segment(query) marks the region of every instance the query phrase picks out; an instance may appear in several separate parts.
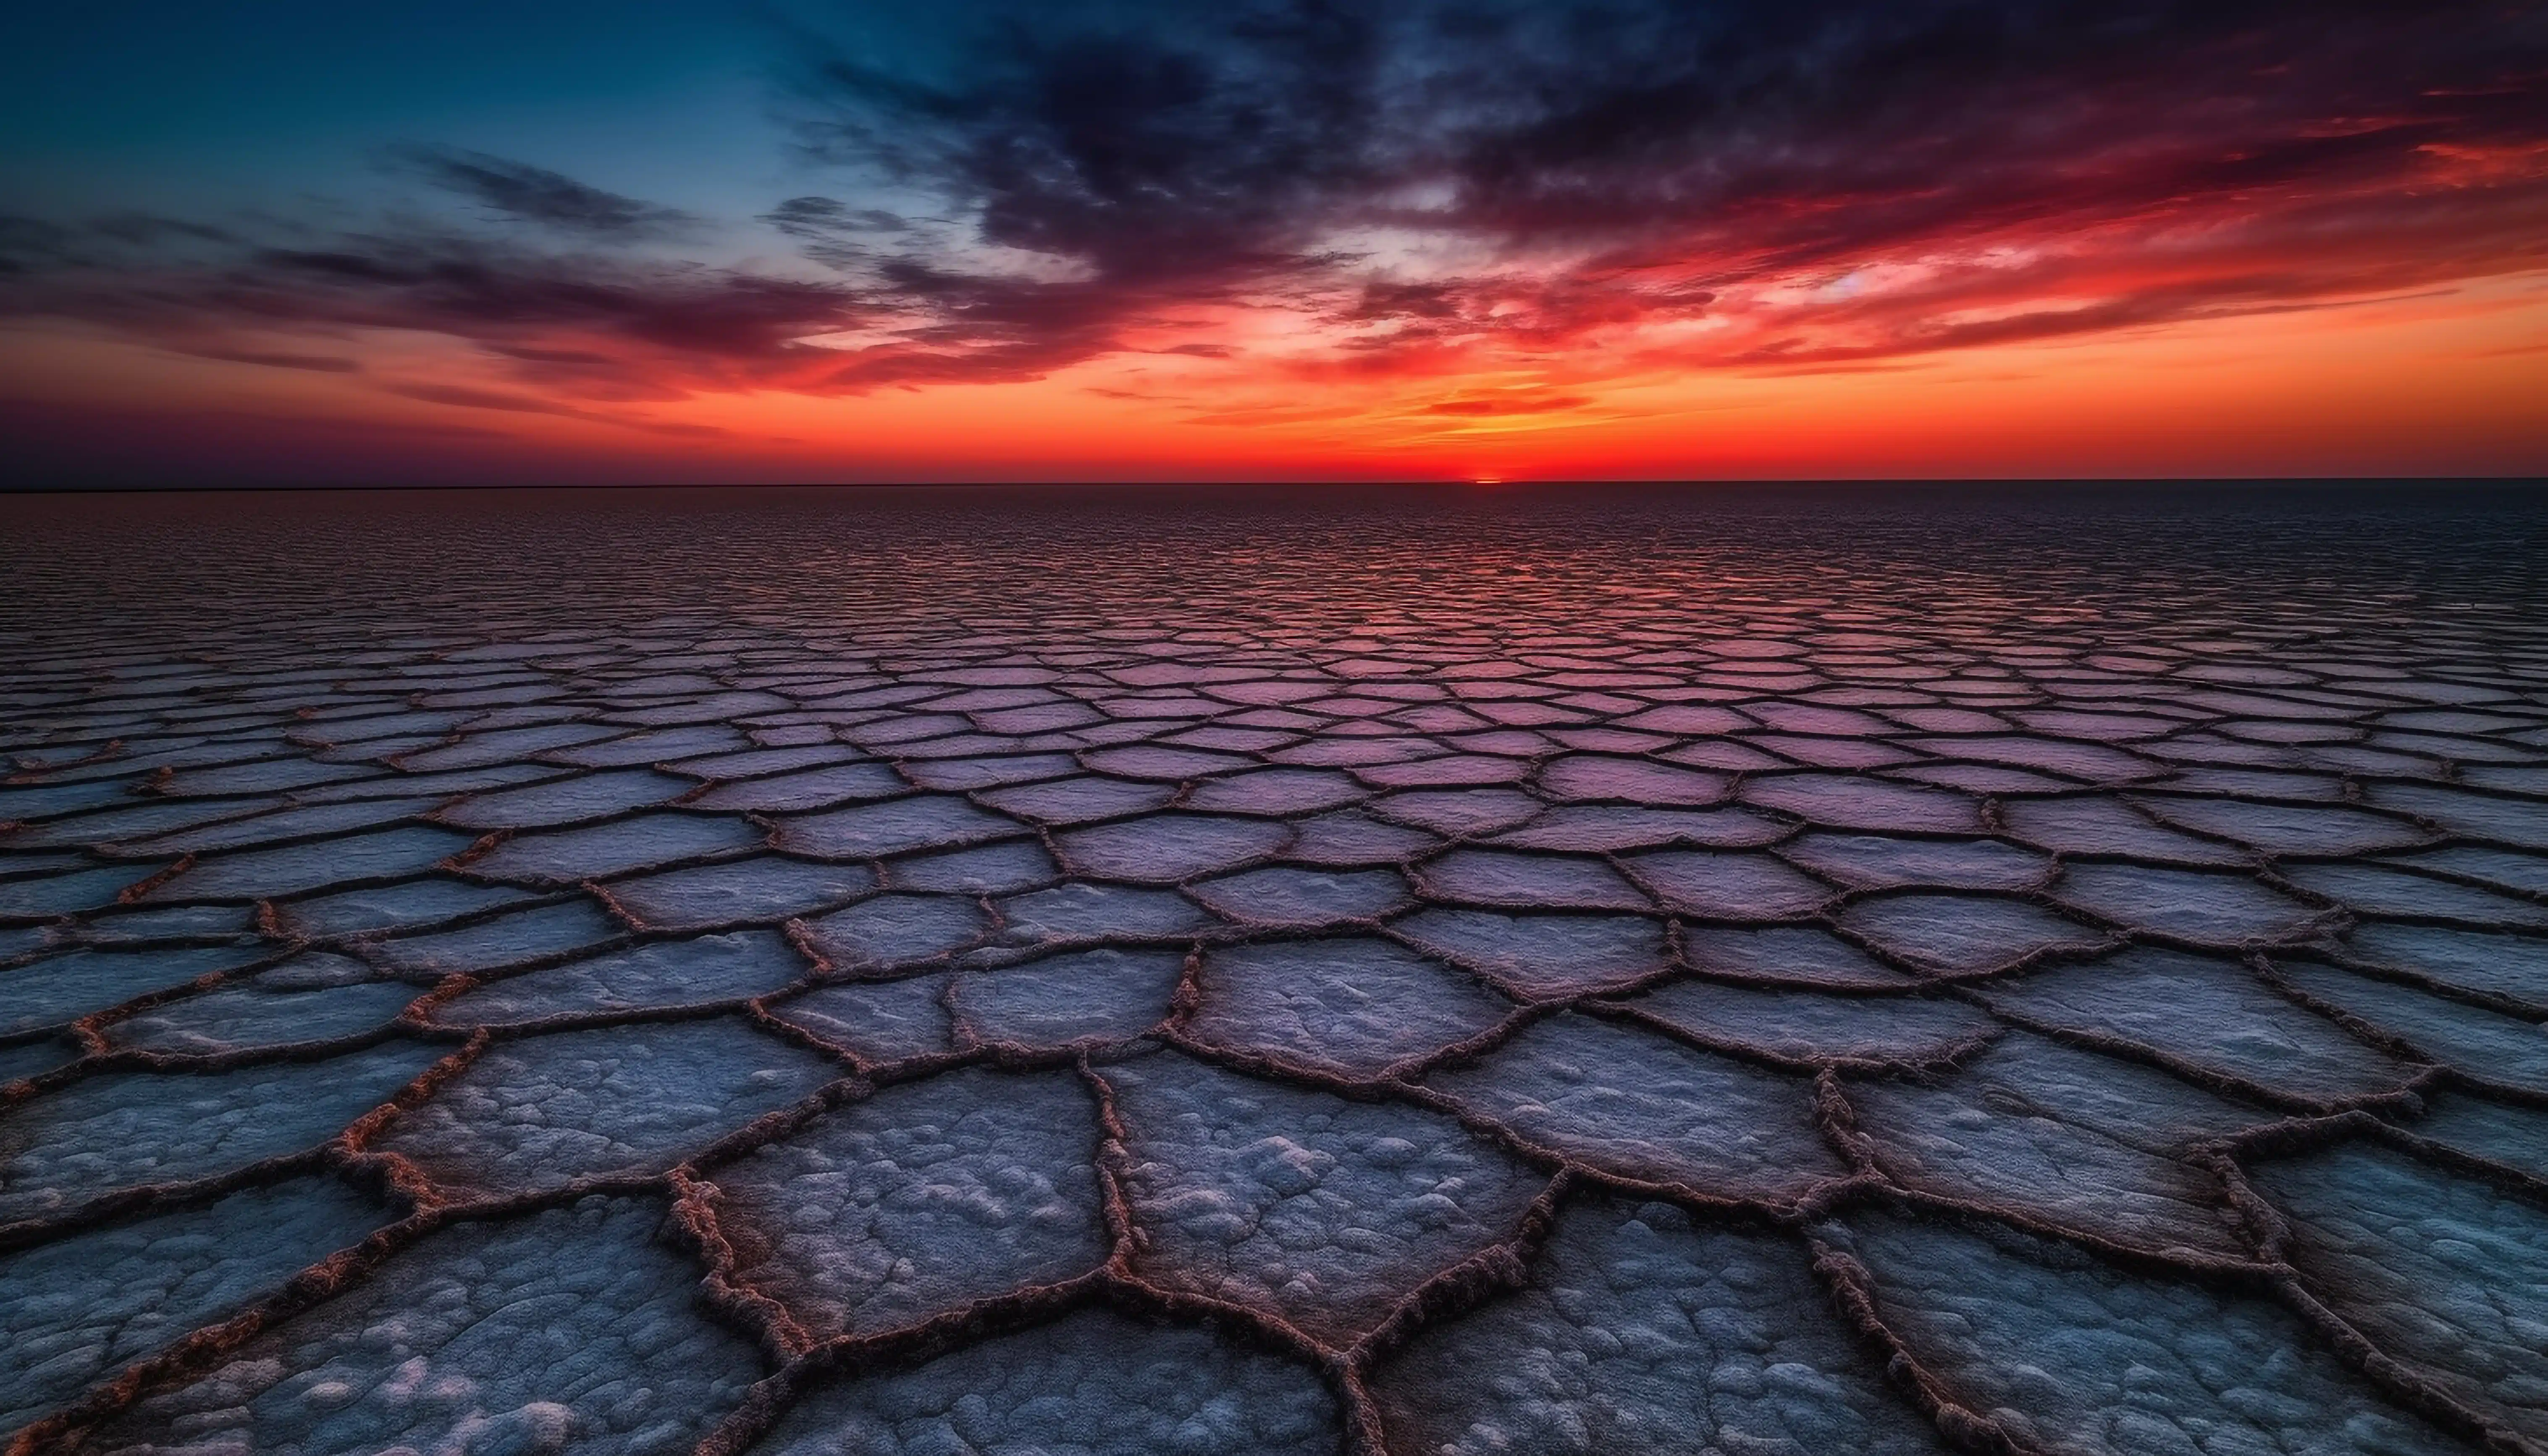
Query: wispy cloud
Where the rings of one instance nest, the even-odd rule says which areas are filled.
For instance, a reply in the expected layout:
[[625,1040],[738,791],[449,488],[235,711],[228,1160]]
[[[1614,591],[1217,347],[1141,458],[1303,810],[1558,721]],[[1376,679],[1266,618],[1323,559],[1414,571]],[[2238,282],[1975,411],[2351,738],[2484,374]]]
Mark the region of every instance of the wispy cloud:
[[702,221],[690,214],[595,188],[558,172],[485,153],[438,146],[410,145],[393,149],[388,155],[394,165],[415,172],[438,187],[468,199],[497,217],[538,226],[587,240],[633,241],[697,234]]

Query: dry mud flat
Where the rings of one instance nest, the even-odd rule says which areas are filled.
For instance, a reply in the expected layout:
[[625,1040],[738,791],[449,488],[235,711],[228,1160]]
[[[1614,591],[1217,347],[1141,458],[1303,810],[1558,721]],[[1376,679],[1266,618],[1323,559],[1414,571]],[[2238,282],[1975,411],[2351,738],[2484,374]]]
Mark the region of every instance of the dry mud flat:
[[0,691],[0,1435],[26,1451],[208,1453],[1642,1453],[2548,1451],[2548,638],[2527,512],[2398,517],[2355,500],[2186,517],[2122,505],[2085,525],[1963,506],[1865,516],[1634,500],[1174,510],[1155,502],[638,500],[53,507],[10,522]]

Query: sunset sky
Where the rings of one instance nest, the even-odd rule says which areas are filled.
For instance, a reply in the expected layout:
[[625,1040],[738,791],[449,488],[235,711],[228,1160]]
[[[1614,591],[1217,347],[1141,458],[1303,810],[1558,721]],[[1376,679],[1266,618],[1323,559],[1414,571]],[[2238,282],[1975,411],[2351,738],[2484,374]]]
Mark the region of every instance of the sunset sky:
[[2206,476],[2548,473],[2548,5],[2498,0],[1690,0],[873,4],[470,3],[420,6],[122,4],[32,8],[0,25],[0,477],[7,484]]

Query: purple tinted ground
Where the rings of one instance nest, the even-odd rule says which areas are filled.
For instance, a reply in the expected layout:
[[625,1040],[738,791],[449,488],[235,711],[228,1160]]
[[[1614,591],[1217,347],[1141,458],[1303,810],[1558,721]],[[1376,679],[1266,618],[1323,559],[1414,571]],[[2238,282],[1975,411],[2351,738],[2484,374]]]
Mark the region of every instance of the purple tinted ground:
[[138,499],[11,502],[0,546],[0,1428],[21,1452],[2202,1452],[2548,1451],[2548,628],[2537,512],[2522,500],[2289,492],[2096,497],[1547,493],[1493,496],[842,495]]

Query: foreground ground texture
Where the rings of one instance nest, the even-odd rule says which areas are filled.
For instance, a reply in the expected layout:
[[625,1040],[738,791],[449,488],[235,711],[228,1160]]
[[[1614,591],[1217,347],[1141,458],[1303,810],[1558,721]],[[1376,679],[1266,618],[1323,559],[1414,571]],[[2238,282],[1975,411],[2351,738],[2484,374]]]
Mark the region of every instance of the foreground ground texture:
[[2288,493],[2259,503],[1562,496],[1317,500],[1019,496],[139,500],[9,505],[0,546],[0,1427],[20,1451],[237,1453],[1696,1453],[2548,1451],[2548,637],[2537,514],[2499,506],[2418,511]]

